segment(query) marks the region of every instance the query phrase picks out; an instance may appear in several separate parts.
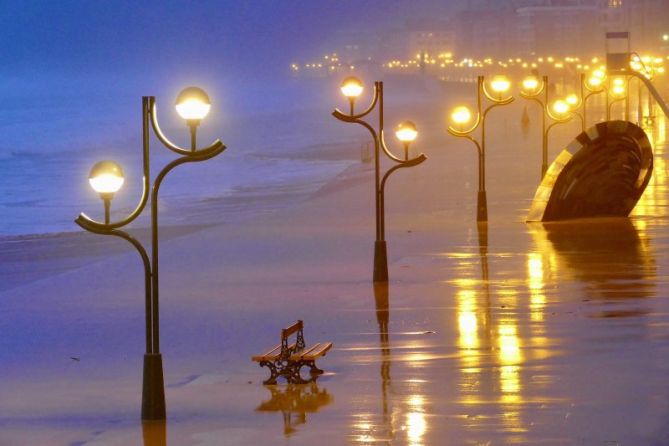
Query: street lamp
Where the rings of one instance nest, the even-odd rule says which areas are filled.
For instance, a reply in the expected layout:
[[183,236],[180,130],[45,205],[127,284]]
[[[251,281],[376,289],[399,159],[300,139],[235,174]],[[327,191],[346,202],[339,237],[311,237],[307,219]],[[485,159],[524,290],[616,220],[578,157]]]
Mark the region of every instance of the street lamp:
[[568,106],[572,114],[579,117],[581,124],[581,132],[585,131],[585,115],[578,111],[584,105],[583,98],[583,75],[581,75],[580,90],[579,94],[572,93],[566,96],[564,100]]
[[361,94],[363,90],[363,86],[361,81],[355,77],[352,76],[345,78],[341,85],[340,89],[343,95],[349,99],[350,107],[350,115],[354,115],[354,107],[355,101]]
[[[546,113],[553,122],[546,129],[544,135],[544,147],[548,148],[549,134],[552,128],[560,124],[568,122],[572,119],[571,109],[566,100],[559,99],[554,101],[550,107],[546,107]],[[543,171],[542,180],[545,173],[547,168]]]
[[395,134],[398,140],[403,143],[404,147],[405,161],[408,161],[409,150],[409,146],[416,138],[418,134],[417,128],[415,124],[411,121],[402,121],[397,127]]
[[[385,237],[385,185],[387,180],[392,173],[401,168],[411,167],[422,163],[427,158],[422,154],[412,159],[408,158],[409,145],[417,136],[416,126],[411,121],[406,121],[398,126],[395,136],[404,144],[405,154],[405,160],[401,159],[392,154],[385,143],[384,132],[383,82],[376,80],[372,102],[366,110],[359,114],[354,114],[354,101],[363,92],[363,86],[359,79],[350,76],[341,84],[341,91],[350,101],[350,114],[346,114],[337,109],[331,114],[340,121],[362,125],[370,132],[374,142],[375,183],[376,225],[376,233],[374,255],[374,261],[373,282],[388,282],[387,251]],[[392,167],[381,177],[380,162],[381,150],[392,161],[397,164]],[[373,111],[377,104],[379,121],[377,129],[362,119]]]
[[178,113],[182,118],[186,120],[187,124],[190,128],[191,134],[191,151],[196,151],[196,138],[197,128],[202,120],[206,117],[209,112],[211,106],[209,98],[205,91],[197,87],[189,87],[181,91],[176,100],[175,106]]
[[100,196],[104,203],[105,224],[109,224],[110,220],[110,209],[111,201],[114,195],[122,186],[124,182],[124,174],[120,165],[112,161],[106,160],[97,163],[93,166],[89,174],[89,182],[91,186]]
[[[543,75],[541,84],[535,76],[531,76],[526,78],[522,81],[520,94],[523,98],[537,102],[542,107],[542,155],[541,178],[543,179],[548,168],[548,138],[550,130],[556,124],[566,122],[572,119],[567,114],[571,108],[565,99],[557,101],[553,104],[549,104],[548,85],[548,77]],[[547,118],[556,121],[546,127]]]
[[[620,77],[618,77],[613,79],[612,85],[609,86],[607,96],[607,121],[611,120],[611,116],[612,108],[615,103],[623,101],[627,101],[628,96],[627,93],[626,80]],[[627,117],[627,106],[626,108],[626,119]]]
[[[606,73],[602,70],[595,70],[586,78],[585,74],[581,74],[581,84],[583,111],[583,126],[587,128],[587,102],[590,97],[605,92],[605,87]],[[589,92],[583,96],[584,91],[583,88]]]
[[[158,125],[155,96],[142,97],[143,147],[143,192],[137,207],[125,219],[110,222],[109,213],[110,204],[114,193],[118,191],[124,182],[123,171],[119,165],[110,161],[103,161],[94,165],[89,176],[89,181],[94,190],[100,194],[105,206],[105,219],[104,223],[92,219],[83,213],[74,221],[84,229],[97,234],[117,236],[130,242],[137,250],[142,260],[145,274],[145,299],[146,351],[144,358],[142,404],[141,418],[146,421],[166,419],[162,357],[160,352],[159,329],[158,222],[158,192],[164,177],[174,168],[183,163],[205,161],[221,153],[226,147],[219,139],[204,149],[196,149],[196,128],[207,114],[210,107],[209,99],[205,92],[195,87],[190,87],[180,93],[177,100],[176,108],[191,129],[191,146],[190,150],[179,147],[167,139]],[[151,259],[142,244],[129,234],[119,229],[134,221],[143,212],[151,195]],[[159,173],[151,186],[149,151],[150,135],[149,127],[163,145],[180,156],[166,165]]]
[[[515,99],[511,96],[507,96],[511,85],[509,79],[503,76],[494,76],[490,82],[490,86],[494,94],[489,92],[485,84],[485,76],[479,76],[477,82],[477,106],[475,122],[467,128],[473,117],[472,111],[465,106],[455,107],[450,116],[450,124],[447,130],[451,135],[468,139],[476,146],[478,154],[478,184],[477,207],[477,222],[488,221],[487,208],[487,198],[485,186],[485,150],[486,146],[485,131],[485,120],[490,110],[496,107],[509,104]],[[480,144],[471,134],[481,125],[480,139]],[[487,98],[491,103],[487,108],[483,109],[483,97]]]

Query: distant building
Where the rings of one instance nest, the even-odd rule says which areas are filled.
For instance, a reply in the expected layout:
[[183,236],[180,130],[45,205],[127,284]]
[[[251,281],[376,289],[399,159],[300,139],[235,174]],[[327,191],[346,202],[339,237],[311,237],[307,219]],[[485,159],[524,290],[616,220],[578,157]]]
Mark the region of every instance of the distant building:
[[595,54],[601,51],[603,39],[599,24],[600,20],[600,8],[591,0],[552,0],[548,1],[524,2],[536,4],[519,7],[516,11],[516,19],[517,25],[514,45],[520,54],[530,55],[531,54],[560,56],[583,55]]
[[639,51],[654,51],[666,46],[663,36],[669,34],[669,0],[471,0],[465,8],[455,14],[452,19],[455,32],[455,50],[457,54],[475,57],[485,57],[487,53],[502,57],[534,54],[563,56],[574,55],[591,55],[603,52],[605,31],[627,31],[631,33],[632,47]]
[[411,56],[426,55],[434,57],[440,54],[447,53],[453,53],[455,46],[455,32],[452,27],[450,20],[442,19],[414,19],[406,21],[405,26],[406,37],[408,41],[408,51]]

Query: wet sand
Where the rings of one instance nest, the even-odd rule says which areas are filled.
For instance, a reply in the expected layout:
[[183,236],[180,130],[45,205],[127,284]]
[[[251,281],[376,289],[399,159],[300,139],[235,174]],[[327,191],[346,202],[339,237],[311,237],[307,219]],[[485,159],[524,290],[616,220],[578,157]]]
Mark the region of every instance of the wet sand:
[[[666,131],[655,132],[656,160],[653,180],[632,218],[552,224],[525,224],[523,220],[539,179],[540,157],[536,117],[528,135],[517,131],[522,103],[499,114],[489,130],[488,175],[489,225],[475,224],[476,163],[474,147],[447,135],[440,127],[429,128],[417,143],[430,159],[423,165],[396,173],[389,182],[386,202],[390,284],[386,287],[371,284],[374,223],[371,165],[354,166],[302,204],[236,225],[214,226],[161,243],[161,347],[164,359],[168,423],[142,426],[139,420],[143,345],[143,279],[136,253],[125,252],[1,292],[0,300],[0,360],[0,444],[86,445],[367,444],[456,445],[518,444],[537,445],[666,445],[669,410],[669,310],[667,272]],[[249,359],[277,343],[280,328],[303,318],[306,342],[333,341],[334,349],[317,363],[327,371],[315,385],[265,387],[260,383],[269,375]],[[578,132],[575,124],[555,132],[550,146],[553,156]],[[342,132],[363,132],[343,124]]]

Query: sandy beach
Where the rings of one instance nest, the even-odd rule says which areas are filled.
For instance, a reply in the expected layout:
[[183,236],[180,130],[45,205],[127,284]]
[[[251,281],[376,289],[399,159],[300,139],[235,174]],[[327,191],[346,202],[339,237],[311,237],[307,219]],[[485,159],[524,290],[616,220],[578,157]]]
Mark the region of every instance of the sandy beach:
[[[124,242],[80,233],[41,238],[35,249],[4,257],[0,274],[8,278],[0,289],[0,333],[12,333],[0,339],[0,445],[81,445],[398,444],[421,445],[666,445],[669,410],[669,312],[666,129],[664,122],[653,130],[656,170],[644,197],[630,219],[607,219],[545,225],[523,223],[540,174],[540,136],[535,113],[529,133],[520,133],[519,118],[525,103],[519,101],[498,114],[489,129],[488,178],[489,224],[476,226],[476,157],[472,145],[445,134],[445,102],[421,111],[416,118],[422,133],[414,146],[429,157],[425,164],[396,173],[388,183],[386,210],[390,281],[387,287],[371,285],[374,219],[372,164],[356,163],[307,198],[236,223],[166,229],[161,244],[161,345],[164,361],[168,420],[165,426],[140,424],[141,375],[143,348],[143,278],[138,257]],[[306,343],[332,341],[335,347],[318,364],[327,372],[313,385],[264,387],[268,372],[249,360],[277,343],[280,329],[298,319],[304,320]],[[550,152],[553,157],[579,132],[575,122],[555,131]],[[363,129],[341,123],[342,138],[366,138]],[[405,111],[389,102],[389,116],[394,119]],[[10,280],[19,271],[26,272],[22,280]]]

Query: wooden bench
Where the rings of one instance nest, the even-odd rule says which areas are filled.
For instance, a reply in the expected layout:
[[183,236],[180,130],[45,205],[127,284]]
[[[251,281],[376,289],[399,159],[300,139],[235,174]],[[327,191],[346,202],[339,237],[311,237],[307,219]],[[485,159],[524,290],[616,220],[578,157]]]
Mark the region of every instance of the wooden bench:
[[[262,383],[268,385],[276,384],[278,377],[283,376],[290,383],[303,384],[313,380],[324,371],[316,367],[315,360],[327,354],[333,343],[319,343],[307,348],[304,341],[303,328],[303,321],[299,320],[290,326],[281,330],[281,343],[262,355],[253,356],[252,361],[258,362],[261,367],[266,366],[270,369],[271,377]],[[300,371],[303,366],[309,366],[311,378],[305,381],[301,376]],[[295,333],[295,342],[289,344],[289,339]]]

